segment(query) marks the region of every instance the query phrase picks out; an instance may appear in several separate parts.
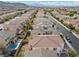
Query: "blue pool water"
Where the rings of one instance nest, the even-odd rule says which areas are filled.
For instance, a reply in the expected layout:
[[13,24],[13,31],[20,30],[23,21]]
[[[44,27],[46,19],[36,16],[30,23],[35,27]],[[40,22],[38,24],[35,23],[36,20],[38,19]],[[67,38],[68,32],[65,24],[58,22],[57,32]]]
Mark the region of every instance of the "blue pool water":
[[19,40],[17,40],[16,43],[12,44],[9,44],[8,48],[12,49],[13,50],[17,48],[15,47],[17,47],[19,42],[21,41]]
[[16,42],[17,43],[11,44],[9,45],[8,48],[13,49],[15,49],[16,48],[19,41],[18,39]]
[[15,49],[17,46],[17,44],[10,44],[8,47],[8,48]]

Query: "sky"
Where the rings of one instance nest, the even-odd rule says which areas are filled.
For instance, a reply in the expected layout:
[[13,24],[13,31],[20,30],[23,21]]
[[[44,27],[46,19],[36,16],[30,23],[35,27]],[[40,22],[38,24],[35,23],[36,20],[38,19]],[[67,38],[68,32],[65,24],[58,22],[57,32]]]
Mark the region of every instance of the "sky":
[[79,0],[0,0],[1,1],[79,1]]
[[37,6],[35,5],[41,6],[39,5],[46,6],[54,6],[52,5],[57,6],[79,6],[79,1],[52,1],[54,2],[50,1],[33,1],[29,2],[30,1],[26,2],[22,2],[30,5],[32,5]]
[[79,1],[67,0],[69,1],[65,0],[52,0],[54,1],[47,0],[49,1],[43,0],[42,1],[40,0],[41,1],[35,0],[0,0],[1,1],[11,1],[24,3],[29,5],[36,6],[42,6],[40,5],[45,6],[54,6],[52,5],[57,6],[79,6]]

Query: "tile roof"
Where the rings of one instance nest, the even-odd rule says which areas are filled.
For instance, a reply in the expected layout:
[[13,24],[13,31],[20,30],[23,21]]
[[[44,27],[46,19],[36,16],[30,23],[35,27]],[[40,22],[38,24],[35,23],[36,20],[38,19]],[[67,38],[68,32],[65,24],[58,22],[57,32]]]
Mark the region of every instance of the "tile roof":
[[0,33],[0,49],[2,46],[6,46],[7,43],[14,37],[15,37],[15,34],[11,33],[10,33],[6,31],[1,30]]
[[78,19],[76,20],[71,20],[69,21],[73,24],[75,24],[79,25],[79,20]]
[[31,40],[29,41],[29,45],[32,45],[32,47],[54,47],[55,48],[60,46],[60,48],[63,44],[64,46],[64,43],[62,39],[59,35],[35,35],[37,36],[33,36]]
[[6,31],[1,30],[0,33],[0,40],[3,39],[4,40],[8,38],[9,37],[13,36],[13,34]]
[[[26,21],[29,17],[32,12],[27,12],[27,13],[22,15],[21,17],[17,17],[13,20],[9,22],[9,23],[4,25],[3,27],[6,29],[9,29],[7,31],[11,33],[16,33],[17,28],[20,28],[21,30],[22,26],[21,23],[26,22]],[[27,16],[26,17],[26,15],[27,15]]]
[[24,56],[29,57],[57,57],[57,53],[54,51],[52,50],[54,49],[48,50],[50,49],[46,49],[40,48],[42,49],[35,49],[31,51],[27,54]]

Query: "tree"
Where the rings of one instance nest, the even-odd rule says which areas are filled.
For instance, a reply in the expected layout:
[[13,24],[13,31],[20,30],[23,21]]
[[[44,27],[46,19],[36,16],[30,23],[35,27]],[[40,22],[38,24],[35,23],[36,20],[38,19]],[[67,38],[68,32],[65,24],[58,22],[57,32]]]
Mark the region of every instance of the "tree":
[[31,33],[32,32],[28,31],[26,37],[31,35]]
[[65,15],[67,15],[73,17],[74,15],[74,13],[70,12]]
[[23,12],[26,13],[28,11],[26,10]]
[[54,27],[54,24],[51,26]]
[[64,24],[64,25],[72,30],[76,29],[75,28],[72,24]]
[[70,57],[76,57],[77,55],[77,53],[71,49],[69,49],[68,53]]
[[37,34],[40,35],[40,33]]
[[75,15],[72,13],[70,13],[69,16],[71,16],[71,17]]
[[27,30],[29,30],[29,26],[27,25],[26,26],[25,25],[23,29],[26,33]]
[[61,20],[59,21],[62,23],[65,21]]
[[75,28],[72,24],[69,24],[69,28],[72,30],[76,29]]
[[70,13],[77,14],[77,11],[70,11]]
[[76,28],[75,30],[78,34],[79,32],[79,28]]
[[59,17],[56,17],[57,20],[59,20]]

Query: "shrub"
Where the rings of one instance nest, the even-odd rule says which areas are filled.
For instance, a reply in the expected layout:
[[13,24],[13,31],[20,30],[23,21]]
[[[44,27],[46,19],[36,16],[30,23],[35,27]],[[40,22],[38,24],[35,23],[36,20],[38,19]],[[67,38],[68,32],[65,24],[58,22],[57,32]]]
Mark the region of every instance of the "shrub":
[[71,49],[69,49],[68,53],[70,57],[76,57],[77,55],[77,53]]
[[70,13],[69,16],[74,16],[74,14],[72,13]]
[[59,21],[62,23],[64,23],[64,21],[62,20]]
[[76,29],[75,28],[72,24],[64,24],[65,26],[72,30]]
[[79,28],[78,28],[74,30],[77,31],[75,32],[79,33]]

